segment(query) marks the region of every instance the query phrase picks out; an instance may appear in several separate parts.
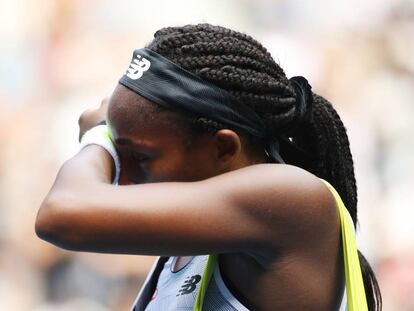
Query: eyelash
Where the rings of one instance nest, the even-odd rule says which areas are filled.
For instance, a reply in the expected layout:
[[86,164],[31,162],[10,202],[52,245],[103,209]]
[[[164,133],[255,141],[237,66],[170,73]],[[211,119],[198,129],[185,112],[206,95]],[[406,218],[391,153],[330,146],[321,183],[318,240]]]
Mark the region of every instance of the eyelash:
[[131,158],[137,161],[141,162],[145,161],[149,159],[149,157],[145,155],[133,152],[131,152]]
[[150,159],[150,157],[146,155],[135,151],[129,148],[119,148],[118,146],[117,150],[119,153],[119,154],[138,162],[142,162],[146,161]]

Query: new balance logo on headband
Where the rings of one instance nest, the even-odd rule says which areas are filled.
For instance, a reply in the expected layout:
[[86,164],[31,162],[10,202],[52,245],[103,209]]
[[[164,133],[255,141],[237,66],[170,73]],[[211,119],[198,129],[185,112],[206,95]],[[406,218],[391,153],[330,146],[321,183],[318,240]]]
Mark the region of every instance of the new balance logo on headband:
[[130,78],[134,80],[136,80],[140,78],[143,74],[146,71],[150,68],[151,64],[148,60],[140,55],[137,54],[135,58],[132,61],[129,68],[128,67],[126,75]]

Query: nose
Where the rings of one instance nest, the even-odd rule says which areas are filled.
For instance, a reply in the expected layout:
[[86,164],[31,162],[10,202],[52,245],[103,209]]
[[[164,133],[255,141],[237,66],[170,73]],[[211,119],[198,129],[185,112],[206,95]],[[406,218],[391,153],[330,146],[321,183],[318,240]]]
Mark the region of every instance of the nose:
[[118,153],[120,160],[120,164],[121,168],[118,183],[118,185],[129,185],[140,184],[148,182],[148,172],[144,168],[139,165],[137,165],[135,161],[128,156],[129,155],[118,151]]
[[122,168],[122,162],[121,164],[121,168],[120,175],[118,183],[118,185],[131,185],[140,184],[148,182],[147,178],[144,176],[146,176],[142,171],[137,168],[133,168],[129,166],[125,165]]
[[118,183],[118,185],[127,185],[136,184],[128,178],[128,175],[125,169],[121,169],[120,175]]

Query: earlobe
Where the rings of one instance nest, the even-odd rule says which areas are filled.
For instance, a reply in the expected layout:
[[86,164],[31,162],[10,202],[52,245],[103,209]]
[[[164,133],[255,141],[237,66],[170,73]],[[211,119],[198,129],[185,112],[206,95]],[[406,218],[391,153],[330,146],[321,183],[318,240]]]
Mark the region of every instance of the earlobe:
[[233,131],[228,129],[222,129],[215,133],[216,152],[217,159],[222,169],[226,169],[237,159],[241,152],[241,141],[239,135]]

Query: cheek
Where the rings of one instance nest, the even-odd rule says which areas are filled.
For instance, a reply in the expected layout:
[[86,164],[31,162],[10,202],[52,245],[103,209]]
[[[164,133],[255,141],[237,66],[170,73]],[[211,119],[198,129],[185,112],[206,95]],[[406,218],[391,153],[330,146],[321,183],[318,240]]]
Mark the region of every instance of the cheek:
[[126,157],[120,156],[121,160],[121,176],[122,184],[135,183],[133,184],[141,183],[177,181],[195,181],[205,179],[213,176],[217,174],[214,163],[209,156],[209,154],[201,150],[183,151],[170,149],[170,152],[166,153],[152,160],[143,162],[138,162]]
[[155,160],[151,162],[148,166],[148,177],[152,182],[171,181],[194,181],[204,179],[206,174],[206,166],[197,158],[190,156],[192,155],[172,154],[167,157]]
[[148,166],[150,175],[152,179],[158,181],[183,181],[188,180],[188,176],[191,172],[191,165],[188,165],[187,159],[181,153],[175,152],[171,152],[150,162]]
[[216,171],[214,163],[210,157],[208,153],[202,152],[192,152],[186,156],[183,160],[182,167],[182,171],[185,172],[187,177],[193,181],[205,179],[216,175]]
[[124,178],[135,184],[142,183],[177,181],[181,181],[185,180],[186,170],[179,158],[170,156],[163,158],[158,158],[147,161],[141,162],[134,161],[133,159],[127,159],[121,160],[121,176],[124,175]]

